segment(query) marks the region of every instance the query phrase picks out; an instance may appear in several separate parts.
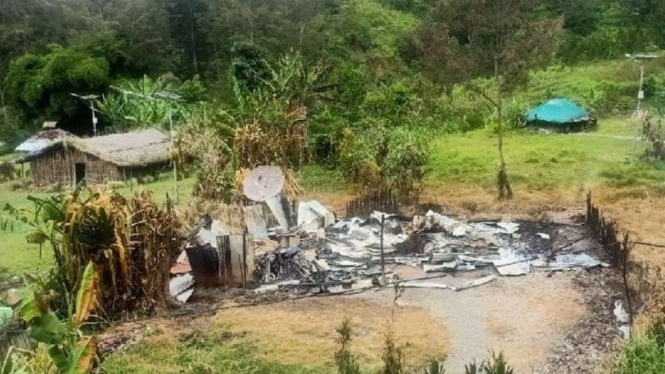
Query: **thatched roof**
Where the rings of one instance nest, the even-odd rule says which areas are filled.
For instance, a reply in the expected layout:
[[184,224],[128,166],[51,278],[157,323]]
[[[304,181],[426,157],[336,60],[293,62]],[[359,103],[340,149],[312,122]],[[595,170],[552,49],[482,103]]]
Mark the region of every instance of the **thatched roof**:
[[34,135],[15,148],[15,151],[20,152],[35,152],[54,144],[68,137],[75,137],[74,135],[64,130],[56,128],[49,128]]
[[169,136],[156,129],[147,129],[139,131],[86,138],[68,137],[62,140],[36,152],[32,152],[22,159],[21,162],[29,162],[58,147],[71,147],[85,153],[93,155],[105,161],[124,167],[143,166],[151,164],[167,162],[169,158]]

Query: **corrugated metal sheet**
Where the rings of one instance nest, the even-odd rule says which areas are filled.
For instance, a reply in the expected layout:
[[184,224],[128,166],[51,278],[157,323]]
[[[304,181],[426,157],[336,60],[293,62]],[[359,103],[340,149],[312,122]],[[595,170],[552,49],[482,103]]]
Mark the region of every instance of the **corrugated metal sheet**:
[[25,141],[15,148],[15,151],[22,152],[35,152],[47,147],[53,144],[58,142],[66,137],[73,137],[73,135],[64,130],[60,129],[47,129],[36,134],[31,137]]

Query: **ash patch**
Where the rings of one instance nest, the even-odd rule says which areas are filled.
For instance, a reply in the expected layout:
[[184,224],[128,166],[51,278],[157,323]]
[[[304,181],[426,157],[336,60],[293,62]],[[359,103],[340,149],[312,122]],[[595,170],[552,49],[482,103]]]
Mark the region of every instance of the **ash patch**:
[[621,278],[617,271],[601,269],[578,273],[574,280],[575,286],[583,295],[587,311],[582,320],[578,322],[563,342],[554,348],[543,368],[533,372],[539,374],[581,374],[594,372],[604,361],[608,354],[614,350],[621,338],[616,320],[612,312],[612,307],[614,300],[623,298]]

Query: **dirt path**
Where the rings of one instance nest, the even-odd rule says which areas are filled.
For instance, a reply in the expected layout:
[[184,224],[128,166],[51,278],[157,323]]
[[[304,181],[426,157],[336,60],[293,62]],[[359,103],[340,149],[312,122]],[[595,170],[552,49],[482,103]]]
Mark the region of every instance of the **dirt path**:
[[633,141],[631,140],[643,141],[642,138],[638,137],[625,136],[615,135],[602,134],[586,133],[574,133],[570,135],[577,136],[597,137],[610,138],[621,140],[628,140]]
[[[450,333],[451,343],[446,366],[449,373],[464,373],[464,365],[474,360],[478,362],[487,357],[490,350],[503,351],[518,373],[529,373],[545,364],[549,351],[564,339],[572,326],[576,324],[585,312],[582,295],[573,287],[573,274],[562,273],[548,277],[544,274],[532,274],[527,276],[511,278],[500,278],[491,284],[459,292],[434,289],[407,289],[400,301],[400,305],[422,307],[444,323]],[[377,292],[365,293],[354,297],[391,303],[394,292],[390,289]],[[464,283],[469,279],[447,277],[436,281],[452,285]]]

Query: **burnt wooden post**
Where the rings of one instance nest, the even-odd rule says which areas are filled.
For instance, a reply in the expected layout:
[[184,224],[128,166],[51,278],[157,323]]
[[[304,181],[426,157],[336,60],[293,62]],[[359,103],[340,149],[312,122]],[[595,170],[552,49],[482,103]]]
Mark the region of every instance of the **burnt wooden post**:
[[219,276],[222,284],[228,284],[230,279],[232,278],[231,267],[231,260],[230,237],[227,235],[223,235],[218,237],[219,263]]
[[245,227],[243,231],[242,256],[242,286],[244,287],[246,286],[247,278],[247,228]]
[[382,285],[386,285],[385,265],[384,244],[384,239],[383,241],[384,233],[384,229],[385,215],[383,214],[381,215],[380,230],[380,241],[381,271],[382,277],[381,281]]
[[586,223],[588,224],[592,224],[592,207],[591,194],[590,190],[587,194],[586,205]]

